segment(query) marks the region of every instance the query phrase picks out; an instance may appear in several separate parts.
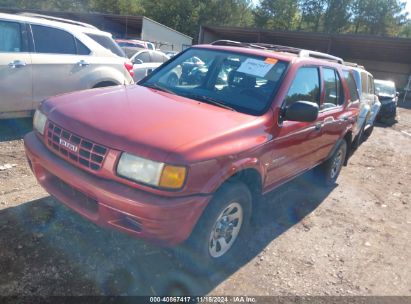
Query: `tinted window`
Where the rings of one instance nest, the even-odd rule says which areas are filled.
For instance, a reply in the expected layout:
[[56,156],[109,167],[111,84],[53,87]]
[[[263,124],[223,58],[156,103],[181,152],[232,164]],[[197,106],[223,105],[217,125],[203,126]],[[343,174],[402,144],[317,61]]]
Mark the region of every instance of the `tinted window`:
[[359,99],[359,97],[357,87],[354,79],[351,73],[350,72],[345,70],[344,73],[344,78],[348,86],[350,93],[350,95],[351,101],[355,101]]
[[372,76],[368,75],[368,93],[370,94],[374,94],[374,81]]
[[125,53],[124,52],[111,37],[101,35],[91,34],[87,34],[87,36],[88,36],[96,42],[98,43],[102,46],[109,50],[113,53],[121,57],[125,57]]
[[285,101],[286,107],[297,101],[307,101],[317,103],[319,106],[320,86],[318,68],[310,67],[307,67],[299,69],[292,83],[286,96]]
[[77,48],[77,54],[82,55],[88,55],[90,54],[90,50],[81,42],[77,39],[75,39]]
[[140,60],[144,62],[142,63],[146,63],[151,62],[149,52],[143,52],[139,54],[135,57],[135,60],[139,59]]
[[77,54],[74,38],[72,35],[62,30],[57,29],[43,26],[36,25],[32,25],[33,39],[34,37],[35,52],[40,53],[63,54]]
[[343,104],[344,103],[344,99],[341,82],[340,78],[337,72],[334,69],[324,68],[323,69],[324,84],[325,96],[324,102],[321,108],[328,108]]
[[20,24],[14,22],[0,21],[0,52],[22,52],[22,42]]

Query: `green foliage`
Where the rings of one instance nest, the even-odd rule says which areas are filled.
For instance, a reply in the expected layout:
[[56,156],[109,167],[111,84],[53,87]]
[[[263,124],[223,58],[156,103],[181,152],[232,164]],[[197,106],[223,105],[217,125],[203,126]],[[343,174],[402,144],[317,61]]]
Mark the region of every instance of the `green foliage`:
[[299,11],[298,0],[262,0],[255,10],[255,24],[259,27],[271,29],[290,30],[296,29],[298,25],[298,15]]
[[249,27],[257,27],[265,29],[286,30],[319,31],[334,33],[357,33],[392,36],[411,37],[411,27],[410,20],[405,12],[405,3],[401,0],[261,0],[257,2],[250,0],[35,0],[0,0],[0,7],[15,7],[25,9],[33,9],[62,11],[107,13],[127,15],[144,15],[170,27],[196,38],[201,24]]

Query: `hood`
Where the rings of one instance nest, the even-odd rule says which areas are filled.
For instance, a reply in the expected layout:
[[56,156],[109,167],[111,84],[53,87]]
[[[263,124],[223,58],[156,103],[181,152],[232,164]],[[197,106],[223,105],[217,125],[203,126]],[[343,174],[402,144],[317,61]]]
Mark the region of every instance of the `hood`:
[[[80,136],[113,149],[124,151],[155,160],[164,161],[168,154],[184,154],[199,147],[214,143],[226,135],[231,137],[240,131],[249,128],[255,129],[262,117],[257,117],[240,113],[175,95],[136,85],[132,85],[90,90],[66,94],[51,98],[42,104],[42,109],[49,119],[64,128]],[[186,155],[183,159],[189,159]]]

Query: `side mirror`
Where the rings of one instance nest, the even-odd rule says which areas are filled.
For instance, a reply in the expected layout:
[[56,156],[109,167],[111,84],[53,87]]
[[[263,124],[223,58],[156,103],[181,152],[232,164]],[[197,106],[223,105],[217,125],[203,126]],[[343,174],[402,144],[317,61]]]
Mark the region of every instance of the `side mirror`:
[[285,109],[284,118],[284,120],[304,122],[311,122],[316,120],[318,116],[319,108],[317,104],[312,102],[304,101],[298,101],[293,103]]
[[396,95],[396,97],[399,97],[400,94],[397,90]]

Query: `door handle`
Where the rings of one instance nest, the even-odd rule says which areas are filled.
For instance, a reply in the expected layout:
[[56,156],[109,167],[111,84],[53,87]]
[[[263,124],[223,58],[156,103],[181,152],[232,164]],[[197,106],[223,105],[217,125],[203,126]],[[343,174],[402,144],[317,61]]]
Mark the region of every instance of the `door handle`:
[[26,66],[26,63],[23,61],[19,60],[15,60],[11,62],[7,65],[11,68],[14,69],[14,68],[18,68]]
[[318,131],[319,129],[320,131],[323,125],[323,123],[319,122],[315,124],[315,130],[317,130]]
[[84,67],[89,65],[89,63],[84,60],[81,60],[76,64],[80,67]]

